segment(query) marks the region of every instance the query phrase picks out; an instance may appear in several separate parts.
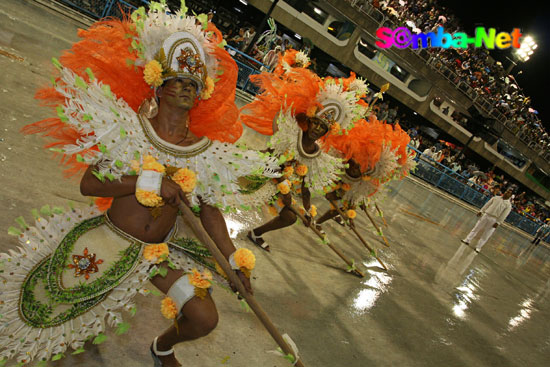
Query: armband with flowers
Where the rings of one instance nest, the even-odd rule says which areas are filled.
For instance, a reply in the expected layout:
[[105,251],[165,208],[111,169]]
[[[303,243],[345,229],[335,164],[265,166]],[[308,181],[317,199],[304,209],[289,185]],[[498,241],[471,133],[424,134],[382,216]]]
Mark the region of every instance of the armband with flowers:
[[163,176],[165,172],[165,168],[162,164],[158,163],[154,157],[149,155],[144,157],[141,169],[136,185],[136,190],[135,194],[138,201],[141,204],[148,207],[157,207],[163,205],[163,201],[160,194]]
[[229,262],[233,270],[240,270],[248,279],[251,275],[251,271],[255,268],[255,257],[253,253],[249,250],[244,248],[240,248],[229,256]]

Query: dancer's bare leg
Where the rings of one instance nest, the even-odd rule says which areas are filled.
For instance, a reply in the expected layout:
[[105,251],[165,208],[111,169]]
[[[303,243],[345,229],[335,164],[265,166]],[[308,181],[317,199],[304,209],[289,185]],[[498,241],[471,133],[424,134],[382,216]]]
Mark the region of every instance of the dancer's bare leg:
[[[287,227],[295,223],[297,219],[296,215],[287,207],[285,206],[281,211],[278,216],[265,224],[257,228],[252,230],[254,236],[259,237],[265,233],[271,231]],[[249,234],[249,238],[257,245],[268,251],[269,251],[269,247],[262,246],[265,241],[261,238],[257,238],[254,240]]]
[[338,214],[338,212],[334,209],[330,209],[321,216],[316,222],[319,225],[337,216]]
[[[215,328],[218,322],[218,314],[214,302],[208,293],[204,299],[194,297],[184,305],[177,320],[178,328],[173,325],[164,332],[157,340],[157,351],[168,351],[175,345],[182,342],[199,338],[207,335]],[[181,276],[186,276],[182,270],[173,270],[167,267],[168,273],[164,278],[159,275],[155,276],[151,281],[159,290],[166,294],[174,282],[178,280]],[[170,367],[179,367],[181,365],[172,353],[171,355],[159,357],[165,366]]]

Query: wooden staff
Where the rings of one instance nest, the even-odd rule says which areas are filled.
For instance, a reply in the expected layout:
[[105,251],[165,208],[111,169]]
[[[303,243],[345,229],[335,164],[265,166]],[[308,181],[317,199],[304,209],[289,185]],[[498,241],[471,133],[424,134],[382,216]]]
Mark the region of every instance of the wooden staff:
[[[318,237],[325,241],[329,248],[339,256],[352,270],[355,274],[361,277],[365,277],[365,274],[360,270],[355,267],[354,263],[347,258],[341,251],[328,241],[324,235],[313,225],[313,221],[311,219],[309,226]],[[306,219],[303,214],[300,213],[293,205],[288,208],[301,219],[303,223],[306,223]]]
[[[233,270],[228,262],[204,228],[187,205],[180,203],[179,207],[184,217],[189,223],[200,241],[205,245],[233,284],[262,323],[272,337],[280,347],[287,355],[290,354],[297,358],[293,351],[286,342],[268,316],[253,296],[248,293],[245,288],[240,279]],[[305,367],[299,358],[294,366]]]
[[378,227],[376,223],[372,217],[369,213],[366,207],[367,206],[363,206],[364,211],[374,227],[378,233],[383,239],[384,243],[387,247],[390,247],[390,245],[387,239],[384,235],[380,227]]
[[388,227],[388,225],[383,215],[383,213],[379,207],[378,206],[376,202],[375,201],[375,206],[377,210],[380,217],[381,217],[386,228]]
[[355,228],[355,227],[350,224],[349,219],[345,213],[341,210],[337,203],[330,199],[328,199],[331,203],[336,209],[339,214],[347,221],[348,226],[356,235],[362,243],[377,260],[387,272],[389,270],[386,266],[376,254],[376,253],[373,248],[371,248],[368,244],[362,237]]

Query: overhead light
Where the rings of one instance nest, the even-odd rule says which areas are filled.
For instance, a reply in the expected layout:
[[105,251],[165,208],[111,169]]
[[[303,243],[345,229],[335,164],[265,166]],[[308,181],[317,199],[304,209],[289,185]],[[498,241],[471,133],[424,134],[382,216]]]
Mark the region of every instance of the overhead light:
[[314,8],[314,12],[320,15],[322,15],[323,11],[316,7]]
[[301,40],[302,38],[299,34],[295,33],[295,35],[294,35],[297,39]]
[[539,45],[535,44],[532,46],[532,49],[536,49],[538,46]]
[[334,28],[330,26],[329,25],[328,30],[333,31],[334,31]]
[[242,13],[242,10],[236,7],[232,8],[235,9],[237,12]]
[[531,50],[532,51],[530,51],[526,54],[529,55],[529,56],[533,54],[535,52]]
[[248,4],[246,0],[239,0],[239,2],[245,5],[249,5]]
[[400,74],[402,71],[402,69],[397,65],[396,64],[396,69]]
[[415,113],[413,110],[413,114],[416,115],[418,115],[416,111]]

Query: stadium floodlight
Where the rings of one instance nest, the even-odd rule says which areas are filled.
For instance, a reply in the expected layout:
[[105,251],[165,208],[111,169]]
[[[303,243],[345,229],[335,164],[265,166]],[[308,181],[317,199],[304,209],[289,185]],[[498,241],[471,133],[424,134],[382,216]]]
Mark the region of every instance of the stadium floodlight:
[[524,37],[521,43],[521,44],[520,48],[516,50],[516,54],[519,60],[523,62],[529,60],[534,51],[538,46],[532,36],[528,35],[528,36]]

